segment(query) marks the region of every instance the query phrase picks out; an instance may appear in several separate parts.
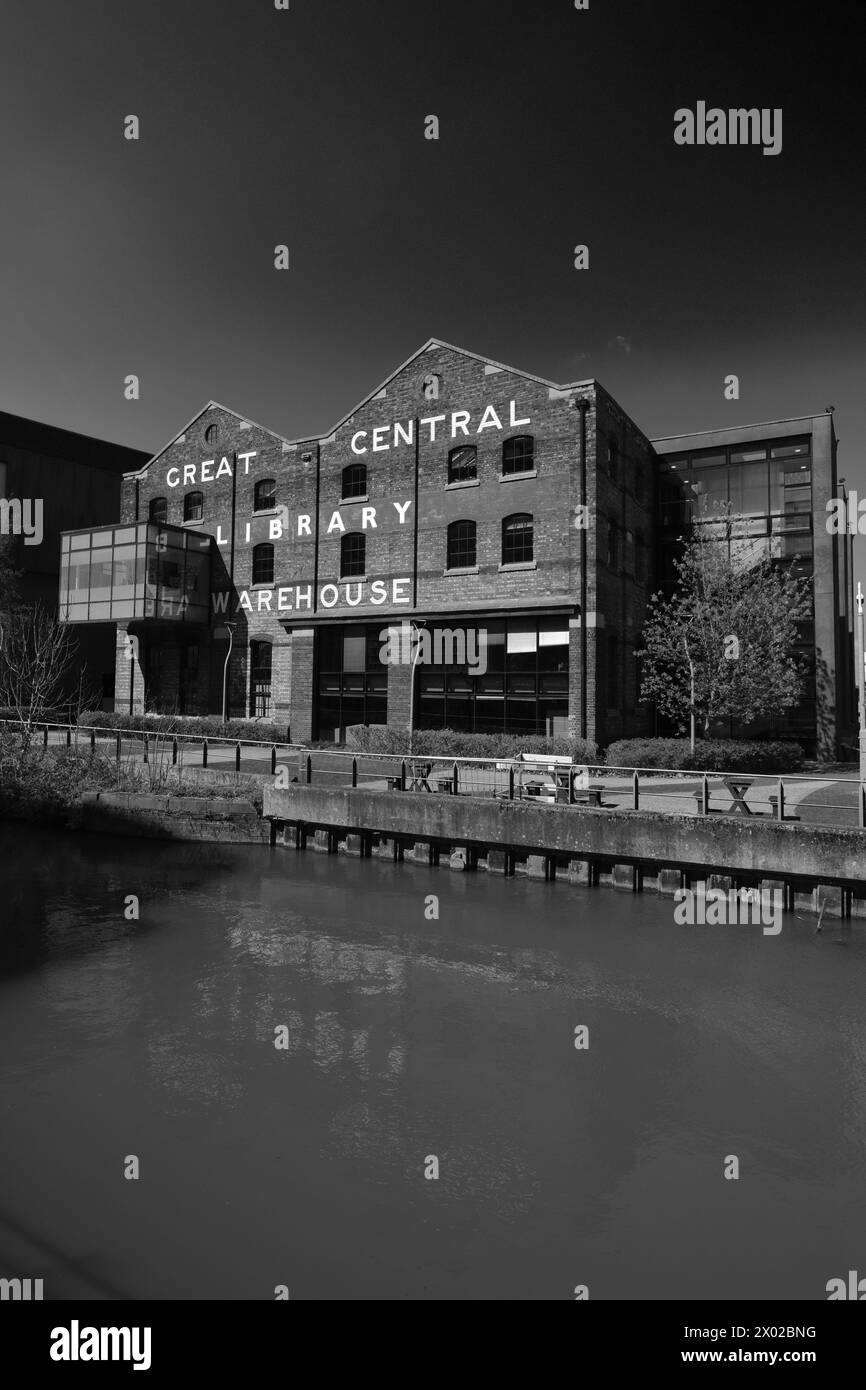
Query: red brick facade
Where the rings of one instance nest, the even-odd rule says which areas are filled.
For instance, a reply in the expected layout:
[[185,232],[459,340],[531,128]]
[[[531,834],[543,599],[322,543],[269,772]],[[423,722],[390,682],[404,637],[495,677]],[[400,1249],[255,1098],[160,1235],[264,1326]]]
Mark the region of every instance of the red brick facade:
[[[250,715],[250,643],[272,644],[270,719],[290,725],[293,739],[315,735],[314,634],[333,622],[374,624],[421,618],[448,626],[510,614],[557,614],[569,628],[568,728],[601,741],[648,728],[648,714],[636,702],[635,646],[652,580],[653,447],[594,380],[562,388],[435,341],[425,346],[325,438],[289,442],[212,402],[142,471],[124,479],[122,521],[145,521],[155,499],[166,499],[165,521],[214,536],[212,592],[225,598],[234,627],[229,703],[232,717]],[[127,657],[125,636],[119,634],[116,708],[136,710],[153,705],[187,714],[220,712],[227,641],[214,635],[221,618],[216,612],[209,630],[164,623],[129,624],[139,643],[138,659]],[[502,521],[516,514],[533,517],[533,562],[502,566]],[[476,565],[447,572],[447,526],[461,520],[476,523]],[[388,667],[388,722],[405,728],[409,715],[409,678],[404,667]],[[366,536],[365,575],[340,580],[342,535]],[[521,434],[533,437],[532,467],[511,475],[503,473],[503,443]],[[448,484],[449,451],[469,444],[477,448],[477,478]],[[263,543],[274,547],[273,582],[254,584],[253,547]],[[344,469],[366,464],[366,493],[343,502]],[[255,511],[256,483],[274,479],[276,508]],[[202,520],[184,520],[184,498],[202,494]],[[581,547],[585,544],[586,593],[582,595]],[[586,710],[581,709],[585,649]]]

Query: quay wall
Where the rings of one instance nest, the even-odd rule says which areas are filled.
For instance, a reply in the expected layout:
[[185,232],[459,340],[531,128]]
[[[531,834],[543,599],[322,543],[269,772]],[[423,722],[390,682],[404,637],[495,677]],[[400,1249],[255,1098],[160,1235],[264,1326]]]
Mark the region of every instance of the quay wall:
[[698,879],[717,874],[754,882],[778,880],[793,886],[822,885],[842,889],[866,901],[866,834],[860,831],[718,815],[708,818],[650,812],[549,806],[469,797],[357,789],[332,790],[297,783],[287,788],[264,787],[264,817],[273,823],[417,842],[437,847],[466,846],[477,852],[489,850],[554,859],[620,864],[656,874],[667,868]]

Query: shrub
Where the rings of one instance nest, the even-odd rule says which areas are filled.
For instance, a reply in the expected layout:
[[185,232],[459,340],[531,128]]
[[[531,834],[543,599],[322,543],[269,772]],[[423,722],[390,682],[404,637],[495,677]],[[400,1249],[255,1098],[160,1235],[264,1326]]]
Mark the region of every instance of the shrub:
[[[555,736],[471,733],[449,729],[415,730],[412,739],[412,754],[442,758],[477,758],[482,759],[509,758],[523,752],[571,755],[576,762],[591,763],[598,758],[597,746],[589,741],[565,735]],[[403,730],[377,725],[373,726],[353,726],[347,733],[347,746],[360,752],[406,755],[409,750],[409,734]]]
[[232,720],[225,722],[215,716],[202,717],[147,714],[139,715],[86,710],[77,717],[78,726],[111,729],[122,729],[134,732],[174,733],[213,738],[225,738],[264,742],[287,743],[289,732],[287,726],[261,721]]
[[688,740],[663,738],[637,738],[615,741],[606,750],[605,761],[608,767],[675,769],[705,771],[759,773],[787,773],[802,770],[804,763],[804,753],[799,744],[783,741],[696,740],[694,756]]

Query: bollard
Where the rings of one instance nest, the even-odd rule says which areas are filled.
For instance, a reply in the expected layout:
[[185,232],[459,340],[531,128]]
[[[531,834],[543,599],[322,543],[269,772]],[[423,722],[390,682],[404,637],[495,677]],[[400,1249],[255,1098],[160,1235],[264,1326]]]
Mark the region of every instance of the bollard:
[[71,726],[67,725],[66,734],[66,746],[69,747],[71,746]]
[[146,765],[149,761],[148,756],[148,736],[146,732],[143,736],[143,760]]
[[357,788],[358,783],[357,778],[357,758],[353,755],[352,764],[352,782],[351,784],[353,788]]
[[121,734],[118,730],[116,737],[116,760],[119,764],[121,758],[122,742]]
[[509,766],[508,777],[508,796],[510,800],[514,799],[515,784],[514,769],[513,763]]
[[452,794],[457,795],[458,793],[458,766],[456,761],[454,761],[453,766]]
[[235,765],[235,769],[236,773],[239,773],[241,768],[241,744],[238,740],[236,744]]
[[707,775],[705,774],[702,779],[702,815],[709,815],[709,784]]
[[783,779],[780,776],[778,784],[778,799],[777,816],[780,821],[784,821],[785,817],[785,796]]
[[202,758],[202,767],[207,769],[208,763],[208,741],[206,737],[203,739]]
[[95,753],[96,735],[95,729],[91,729],[90,734],[90,742],[91,754]]
[[178,757],[178,742],[177,737],[173,737],[172,744],[172,764],[174,767],[177,763]]
[[271,775],[275,777],[276,769],[276,758],[277,754],[276,745],[274,744],[271,748],[271,760],[270,767]]
[[43,736],[43,748],[48,748],[48,727],[47,723],[44,727]]
[[633,809],[638,812],[639,809],[639,773],[635,770],[633,774]]
[[400,791],[406,791],[406,762],[404,758],[401,762],[400,783]]
[[309,753],[306,760],[306,781],[307,785],[312,785],[312,759]]

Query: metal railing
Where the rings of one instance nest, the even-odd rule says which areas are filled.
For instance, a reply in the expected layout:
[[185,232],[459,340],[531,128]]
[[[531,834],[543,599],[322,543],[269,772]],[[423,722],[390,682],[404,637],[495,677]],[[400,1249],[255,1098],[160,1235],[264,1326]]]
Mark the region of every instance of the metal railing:
[[[171,731],[133,730],[38,721],[42,747],[88,745],[94,753],[107,743],[118,763],[124,755],[168,762],[194,767],[198,751],[202,768],[274,777],[284,768],[289,782],[313,785],[469,796],[567,806],[582,805],[599,810],[661,811],[668,814],[702,816],[721,814],[864,829],[866,825],[866,785],[856,777],[817,773],[753,774],[581,764],[539,754],[496,759],[434,755],[373,753],[311,748],[298,744]],[[2,719],[0,725],[20,727],[18,720]]]

